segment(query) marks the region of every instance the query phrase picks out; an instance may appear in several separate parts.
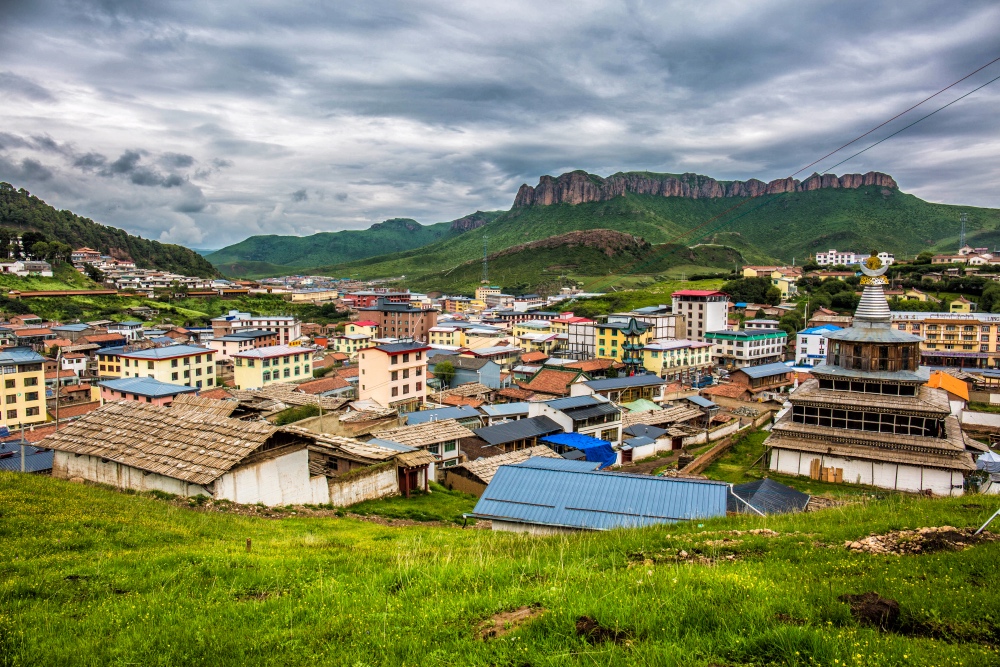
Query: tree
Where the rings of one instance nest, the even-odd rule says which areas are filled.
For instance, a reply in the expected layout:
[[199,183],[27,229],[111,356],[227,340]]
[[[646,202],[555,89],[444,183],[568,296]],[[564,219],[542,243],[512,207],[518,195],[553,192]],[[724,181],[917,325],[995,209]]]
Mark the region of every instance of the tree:
[[796,311],[791,311],[780,318],[778,327],[788,333],[789,339],[799,331],[804,328],[804,323],[802,315]]
[[988,312],[995,313],[1000,312],[1000,284],[992,283],[985,287],[979,300],[978,308],[980,312]]
[[933,257],[933,253],[929,251],[924,251],[919,253],[913,263],[916,264],[931,264]]
[[89,263],[84,263],[84,272],[91,280],[99,284],[104,282],[105,277],[104,273]]
[[[753,278],[745,278],[729,281],[723,284],[721,290],[729,295],[734,302],[762,303],[769,303],[768,298],[768,293],[772,286],[770,278],[764,277],[757,277]],[[774,304],[779,303],[775,300]]]
[[456,371],[453,365],[450,361],[443,361],[436,364],[433,371],[436,378],[441,382],[442,386],[450,386],[451,381],[454,379]]
[[772,286],[766,293],[765,302],[771,305],[777,305],[781,302],[782,294],[780,289],[776,286]]

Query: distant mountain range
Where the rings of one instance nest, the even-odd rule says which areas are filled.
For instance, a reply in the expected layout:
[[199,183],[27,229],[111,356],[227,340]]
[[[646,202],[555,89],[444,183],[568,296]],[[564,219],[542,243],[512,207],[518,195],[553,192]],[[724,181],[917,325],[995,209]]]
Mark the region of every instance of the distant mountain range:
[[[450,223],[423,226],[411,220],[389,220],[368,230],[325,233],[303,238],[282,236],[254,237],[209,256],[210,261],[229,275],[264,276],[294,271],[367,278],[407,275],[407,282],[423,289],[469,290],[479,281],[484,235],[491,255],[513,248],[513,253],[497,254],[495,271],[508,271],[502,282],[532,286],[554,281],[581,280],[617,273],[648,275],[733,268],[734,263],[804,262],[809,255],[832,248],[866,251],[874,247],[908,257],[921,251],[957,247],[960,213],[968,213],[968,242],[989,247],[1000,243],[1000,210],[935,204],[901,192],[892,176],[877,172],[841,175],[815,174],[805,179],[722,181],[696,174],[617,173],[607,178],[575,170],[557,177],[543,176],[536,186],[521,185],[510,211],[474,214]],[[645,250],[623,244],[606,254],[580,245],[571,233],[606,229],[636,238]],[[541,248],[530,243],[554,237],[559,241]],[[636,259],[635,252],[649,254],[643,262]],[[724,251],[697,250],[716,247]]]
[[163,243],[134,236],[118,228],[103,225],[68,211],[59,211],[23,189],[17,189],[9,183],[0,182],[0,226],[22,231],[33,230],[41,233],[48,237],[77,247],[86,246],[120,258],[130,257],[139,268],[154,268],[191,276],[213,277],[221,275],[211,264],[195,252],[183,246]]

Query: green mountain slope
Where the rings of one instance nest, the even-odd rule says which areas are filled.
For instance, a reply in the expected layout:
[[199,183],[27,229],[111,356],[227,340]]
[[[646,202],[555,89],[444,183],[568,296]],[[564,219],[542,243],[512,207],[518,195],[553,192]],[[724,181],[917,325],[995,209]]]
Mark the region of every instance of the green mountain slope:
[[458,220],[427,225],[422,225],[415,220],[398,218],[375,224],[365,230],[349,230],[319,233],[304,237],[271,235],[250,237],[239,243],[229,246],[207,256],[208,260],[228,275],[251,276],[279,275],[321,265],[336,264],[383,254],[409,250],[457,236],[470,229],[496,218],[501,212],[477,212]]
[[957,246],[959,214],[967,212],[971,240],[1000,238],[1000,210],[929,203],[894,189],[868,185],[856,189],[825,189],[741,198],[692,199],[627,193],[608,201],[516,207],[474,232],[428,245],[418,250],[318,269],[322,273],[368,277],[404,275],[414,278],[481,258],[483,234],[488,236],[491,251],[576,230],[605,228],[637,235],[654,244],[669,243],[684,245],[716,243],[736,248],[748,262],[805,260],[808,255],[831,248],[861,251],[875,247],[907,257],[923,250]]
[[68,211],[59,211],[23,189],[18,190],[8,183],[0,182],[0,226],[24,231],[33,230],[44,234],[51,239],[67,243],[76,247],[87,246],[108,254],[130,257],[141,268],[155,268],[193,276],[211,277],[219,275],[212,265],[194,251],[179,245],[167,244],[130,235],[123,230],[103,225]]
[[[704,244],[695,248],[666,244],[653,245],[639,237],[604,229],[577,231],[511,247],[488,256],[490,281],[516,292],[535,291],[554,292],[564,285],[582,285],[586,289],[603,288],[610,284],[623,285],[629,284],[616,278],[617,274],[626,273],[648,276],[652,274],[682,275],[713,268],[724,271],[745,262],[739,252],[730,248]],[[481,281],[482,267],[481,258],[407,280],[407,284],[418,290],[454,292],[471,292]]]

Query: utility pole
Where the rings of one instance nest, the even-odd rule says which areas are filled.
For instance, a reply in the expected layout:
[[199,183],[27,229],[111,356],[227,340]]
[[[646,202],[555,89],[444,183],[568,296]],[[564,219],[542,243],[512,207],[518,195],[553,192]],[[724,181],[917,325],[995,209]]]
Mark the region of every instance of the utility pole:
[[484,234],[483,241],[483,249],[482,274],[481,283],[485,285],[489,285],[488,264],[488,235]]
[[966,233],[967,213],[962,212],[960,218],[961,222],[960,239],[960,244],[959,242],[960,249],[966,246]]
[[56,384],[55,391],[55,417],[56,425],[55,430],[58,431],[59,427],[59,405],[61,366],[62,347],[60,347],[57,352]]

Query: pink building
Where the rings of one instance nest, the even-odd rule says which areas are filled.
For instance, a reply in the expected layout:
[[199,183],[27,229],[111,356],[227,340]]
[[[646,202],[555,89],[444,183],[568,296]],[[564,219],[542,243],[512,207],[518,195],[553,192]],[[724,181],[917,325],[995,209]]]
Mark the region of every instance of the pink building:
[[131,377],[104,381],[100,382],[102,404],[107,402],[124,400],[140,402],[166,407],[172,404],[175,397],[180,394],[197,392],[197,388],[189,386],[163,382],[150,377]]

